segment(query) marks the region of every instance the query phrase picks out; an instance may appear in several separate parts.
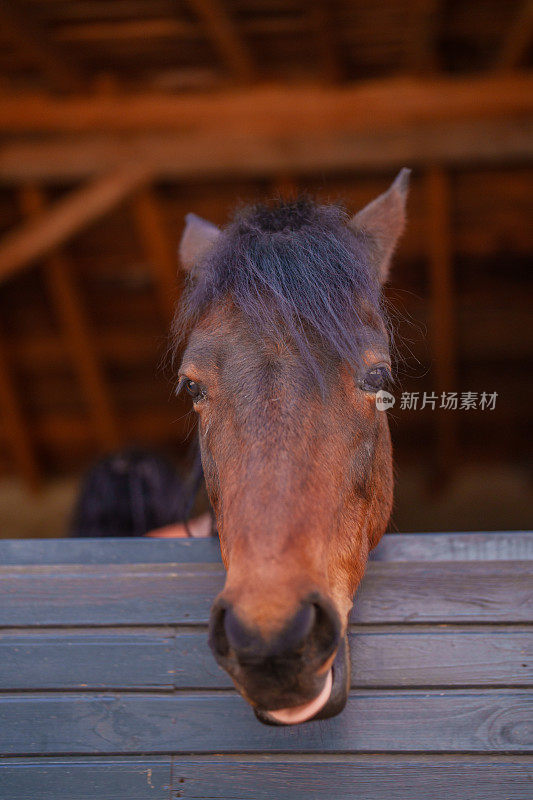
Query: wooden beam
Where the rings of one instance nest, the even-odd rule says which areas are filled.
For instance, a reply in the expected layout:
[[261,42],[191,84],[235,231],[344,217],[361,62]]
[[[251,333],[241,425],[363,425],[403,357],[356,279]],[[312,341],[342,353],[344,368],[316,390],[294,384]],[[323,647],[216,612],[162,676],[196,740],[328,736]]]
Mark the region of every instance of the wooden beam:
[[236,81],[240,83],[249,83],[253,81],[255,76],[255,70],[251,53],[239,33],[236,25],[228,13],[222,0],[188,0],[189,5],[201,21],[209,38],[227,66]]
[[20,401],[15,387],[7,354],[0,337],[0,413],[3,423],[4,435],[11,449],[14,462],[31,490],[36,490],[42,481],[36,453],[33,444],[31,435],[22,411]]
[[9,38],[23,57],[41,71],[50,83],[52,88],[64,91],[79,91],[83,86],[85,82],[77,66],[59,54],[57,46],[52,46],[47,42],[43,31],[35,24],[34,14],[23,13],[14,0],[0,0],[0,24],[3,36]]
[[134,215],[139,236],[144,248],[149,266],[152,272],[161,310],[167,323],[171,321],[174,315],[178,298],[178,274],[177,241],[172,242],[164,218],[163,211],[153,190],[145,187],[134,199],[133,204]]
[[[86,422],[78,416],[68,415],[64,413],[52,412],[35,419],[31,427],[37,444],[48,452],[53,451],[57,461],[78,463],[89,455],[95,456],[96,449],[93,434]],[[190,438],[192,423],[190,413],[181,412],[175,405],[171,408],[134,411],[123,412],[121,422],[126,441],[167,444],[171,441],[187,442]],[[0,416],[0,448],[5,441],[10,441],[10,432]]]
[[192,137],[200,133],[216,133],[220,138],[240,132],[248,137],[259,135],[290,137],[305,131],[311,133],[376,131],[409,125],[527,115],[533,113],[533,73],[468,77],[399,77],[341,86],[262,86],[207,93],[168,95],[151,93],[56,97],[45,95],[0,94],[0,133],[109,133],[115,131],[137,133],[158,130],[167,134],[173,131]]
[[[61,323],[65,350],[70,352],[73,368],[78,377],[84,398],[88,406],[96,438],[105,450],[116,448],[120,443],[119,427],[112,406],[111,399],[107,390],[104,373],[92,340],[82,301],[72,277],[70,265],[63,254],[56,250],[49,254],[44,265],[45,280],[53,305]],[[41,189],[35,185],[26,185],[21,191],[21,205],[25,214],[31,219],[37,219],[46,212],[46,198]]]
[[424,167],[434,162],[454,166],[499,163],[521,163],[533,159],[533,114],[528,117],[412,124],[372,131],[354,131],[350,129],[316,133],[303,129],[291,135],[247,135],[242,130],[220,137],[216,129],[193,136],[174,132],[158,133],[149,132],[127,137],[119,133],[103,135],[62,135],[41,141],[15,141],[0,146],[0,182],[15,183],[30,181],[49,182],[70,182],[88,179],[113,169],[124,158],[133,163],[149,160],[156,178],[171,180],[191,180],[230,176],[271,178],[280,174],[294,175],[343,170],[390,170],[406,164]]
[[340,42],[337,33],[337,26],[333,16],[333,10],[329,0],[311,0],[309,8],[311,16],[311,21],[315,36],[318,59],[323,77],[330,83],[338,83],[343,79],[345,72],[342,63]]
[[[129,368],[133,366],[148,368],[160,358],[161,334],[142,328],[135,330],[130,327],[113,331],[103,330],[98,326],[94,331],[95,348],[101,355],[103,360],[113,369],[118,366]],[[21,370],[32,376],[44,373],[47,369],[56,370],[65,364],[65,350],[63,342],[57,334],[40,333],[38,337],[31,335],[11,337],[4,342],[14,362],[20,365]]]
[[411,0],[408,6],[408,34],[405,44],[405,66],[410,73],[421,75],[428,75],[439,70],[439,57],[437,53],[439,13],[440,0]]
[[[430,334],[433,357],[433,368],[434,390],[438,396],[437,406],[439,407],[442,393],[460,391],[457,382],[455,330],[456,325],[454,301],[453,259],[451,220],[451,191],[449,178],[441,167],[432,167],[426,176],[427,227],[427,243],[429,263],[431,318]],[[458,411],[437,408],[435,412],[437,477],[440,481],[449,475],[456,457],[457,443],[456,423]]]
[[502,72],[515,70],[520,66],[522,61],[525,56],[533,38],[533,0],[523,0],[520,8],[510,27],[504,36],[502,44],[495,63],[495,69]]
[[[169,17],[153,18],[138,17],[131,19],[110,19],[106,21],[64,23],[54,31],[53,41],[60,43],[84,43],[128,41],[133,42],[137,39],[183,39],[196,42],[199,38],[203,38],[205,34],[197,23]],[[239,30],[254,36],[273,36],[286,34],[299,35],[310,35],[310,24],[302,15],[298,17],[259,17],[244,19],[239,23]],[[100,7],[98,16],[102,15],[104,8]]]
[[202,35],[198,25],[192,22],[168,17],[147,18],[143,16],[130,18],[77,22],[65,22],[54,32],[54,41],[61,43],[94,43],[126,41],[133,42],[137,39],[149,40],[162,38],[198,40]]
[[0,243],[0,282],[27,267],[40,258],[44,257],[89,224],[111,210],[148,179],[150,172],[144,165],[128,165],[95,180],[58,201],[37,219],[26,223],[16,230],[7,234]]

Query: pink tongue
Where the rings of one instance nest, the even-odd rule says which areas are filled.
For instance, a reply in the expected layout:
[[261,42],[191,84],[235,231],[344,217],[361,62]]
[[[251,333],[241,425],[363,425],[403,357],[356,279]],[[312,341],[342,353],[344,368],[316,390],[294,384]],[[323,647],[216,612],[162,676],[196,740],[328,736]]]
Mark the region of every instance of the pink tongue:
[[304,722],[310,719],[324,707],[330,696],[332,687],[332,670],[330,669],[326,678],[325,684],[319,695],[313,700],[308,703],[298,706],[267,712],[269,716],[278,721],[285,724],[296,724]]

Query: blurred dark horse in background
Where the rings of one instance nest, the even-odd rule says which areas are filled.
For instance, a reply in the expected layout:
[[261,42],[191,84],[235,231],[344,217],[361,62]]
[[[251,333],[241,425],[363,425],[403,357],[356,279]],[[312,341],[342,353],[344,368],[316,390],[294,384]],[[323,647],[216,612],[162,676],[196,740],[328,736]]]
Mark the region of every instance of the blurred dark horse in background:
[[175,331],[177,345],[187,342],[179,373],[179,386],[191,395],[199,420],[200,449],[208,494],[215,513],[227,575],[224,588],[212,606],[209,641],[215,656],[262,722],[281,725],[334,716],[345,706],[349,685],[347,622],[356,589],[362,577],[370,550],[377,544],[389,521],[393,488],[391,442],[386,414],[375,400],[390,378],[389,338],[380,294],[394,248],[404,227],[409,171],[403,169],[389,189],[350,219],[338,205],[319,205],[306,199],[243,208],[223,231],[190,213],[180,248],[181,260],[190,277]]

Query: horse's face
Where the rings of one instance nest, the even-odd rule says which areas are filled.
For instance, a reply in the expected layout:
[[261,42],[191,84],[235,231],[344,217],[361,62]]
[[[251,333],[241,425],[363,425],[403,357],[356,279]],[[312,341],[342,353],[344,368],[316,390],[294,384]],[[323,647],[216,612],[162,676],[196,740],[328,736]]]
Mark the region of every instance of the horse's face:
[[211,644],[220,663],[226,668],[244,695],[264,710],[302,705],[318,694],[346,629],[347,616],[371,546],[378,540],[388,520],[392,499],[391,448],[386,413],[377,409],[375,389],[389,369],[386,344],[370,354],[361,375],[334,363],[324,363],[328,381],[323,395],[288,347],[261,347],[231,304],[212,310],[193,333],[179,373],[195,397],[204,472],[209,495],[216,515],[228,580],[212,611]]
[[[377,543],[387,524],[392,502],[392,463],[389,431],[385,412],[376,407],[376,392],[383,387],[390,370],[387,339],[381,316],[371,308],[361,310],[373,344],[363,349],[357,369],[316,339],[312,349],[323,380],[318,384],[293,339],[261,337],[228,291],[217,303],[209,305],[201,314],[189,338],[180,369],[180,382],[192,396],[198,416],[201,452],[208,493],[215,512],[227,574],[225,586],[212,607],[209,642],[217,659],[263,722],[288,723],[339,713],[346,700],[349,673],[346,639],[347,621],[354,593],[363,574],[369,550]],[[402,224],[386,221],[396,238],[403,223],[405,177],[353,220],[354,230],[364,222],[365,237],[373,237],[375,262],[385,271],[394,242],[384,237],[383,214],[391,204],[402,209]],[[375,213],[367,214],[377,202],[381,229],[371,228]]]

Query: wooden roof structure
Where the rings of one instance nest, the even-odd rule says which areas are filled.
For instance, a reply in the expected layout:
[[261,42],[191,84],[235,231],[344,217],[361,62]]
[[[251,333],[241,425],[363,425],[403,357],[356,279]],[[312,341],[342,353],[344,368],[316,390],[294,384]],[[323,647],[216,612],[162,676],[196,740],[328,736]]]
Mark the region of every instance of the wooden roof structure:
[[108,81],[133,90],[183,92],[216,90],[253,82],[360,81],[401,73],[479,73],[530,66],[532,9],[529,0],[441,1],[431,0],[333,0],[312,0],[306,3],[301,0],[113,0],[1,0],[0,68],[14,88],[81,92]]
[[[503,347],[485,324],[477,342],[469,327],[458,332],[458,318],[476,303],[470,300],[458,304],[452,266],[455,258],[490,259],[508,249],[520,264],[533,250],[528,228],[533,148],[533,2],[384,0],[377,2],[274,0],[17,0],[0,0],[0,265],[0,436],[9,449],[0,468],[19,471],[35,486],[44,468],[82,459],[131,439],[167,440],[170,425],[184,410],[168,401],[168,383],[155,375],[160,345],[177,296],[175,249],[181,216],[192,209],[222,222],[234,201],[303,188],[364,203],[404,164],[415,167],[411,232],[401,252],[398,285],[402,285],[426,292],[425,306],[407,309],[431,331],[432,388],[440,392],[456,385],[465,335],[473,349]],[[451,415],[436,414],[430,423],[437,431],[437,463],[450,465],[459,435]],[[523,322],[523,291],[503,287],[514,296],[515,318]],[[173,428],[175,440],[182,441],[190,428],[188,420]],[[493,199],[509,197],[514,217]],[[488,191],[494,202],[482,208],[480,200]],[[517,330],[509,349],[521,347]],[[416,263],[425,263],[423,279]]]

